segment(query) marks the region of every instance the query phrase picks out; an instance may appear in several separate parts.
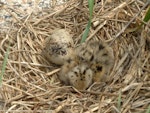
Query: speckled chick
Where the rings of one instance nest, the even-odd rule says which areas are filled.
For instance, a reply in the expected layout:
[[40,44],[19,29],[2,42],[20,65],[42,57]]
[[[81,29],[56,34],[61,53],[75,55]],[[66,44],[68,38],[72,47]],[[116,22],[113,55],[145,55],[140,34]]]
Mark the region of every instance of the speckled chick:
[[80,62],[87,62],[89,63],[91,68],[94,72],[93,81],[95,82],[106,81],[109,73],[112,68],[114,64],[114,57],[112,48],[110,47],[105,43],[99,40],[89,40],[89,41],[82,44],[78,47],[76,49],[77,54],[78,52],[78,56],[80,60]]
[[71,36],[68,31],[67,31],[64,29],[56,29],[45,41],[44,47],[42,53],[47,59],[49,61],[55,64],[59,65],[63,65],[65,61],[71,57],[73,57],[74,51],[73,52],[74,45],[73,40]]
[[72,62],[66,64],[62,66],[61,70],[58,76],[61,81],[67,85],[70,85],[74,87],[79,90],[84,90],[88,88],[92,83],[93,76],[93,72],[88,65],[89,64],[83,63],[77,63],[76,61],[72,61]]

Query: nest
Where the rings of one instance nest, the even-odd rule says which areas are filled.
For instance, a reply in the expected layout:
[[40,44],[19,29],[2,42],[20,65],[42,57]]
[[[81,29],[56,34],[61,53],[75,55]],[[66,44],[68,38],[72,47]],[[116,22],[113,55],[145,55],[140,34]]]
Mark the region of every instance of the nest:
[[80,43],[81,38],[89,19],[88,1],[80,2],[75,0],[71,0],[61,5],[57,5],[50,9],[45,9],[41,12],[33,12],[20,19],[18,16],[9,11],[9,7],[0,7],[12,14],[13,20],[9,29],[5,32],[1,32],[0,39],[0,67],[2,70],[2,63],[8,47],[9,47],[9,55],[5,72],[0,90],[0,106],[2,111],[9,112],[13,112],[17,111],[22,112],[41,112],[64,113],[90,113],[95,112],[108,113],[112,112],[113,113],[146,112],[150,103],[150,23],[145,23],[140,29],[136,29],[142,21],[146,13],[147,3],[143,1],[129,0],[126,2],[116,1],[114,2],[110,0],[106,1],[95,1],[92,24],[87,40],[95,36],[104,41],[110,44],[114,51],[115,59],[115,64],[110,76],[108,83],[95,83],[85,91],[79,91],[72,87],[61,84],[57,77],[57,72],[59,71],[60,67],[50,63],[40,54],[43,47],[43,43],[46,37],[50,35],[53,30],[57,28],[65,28],[72,34],[75,45],[76,44]]

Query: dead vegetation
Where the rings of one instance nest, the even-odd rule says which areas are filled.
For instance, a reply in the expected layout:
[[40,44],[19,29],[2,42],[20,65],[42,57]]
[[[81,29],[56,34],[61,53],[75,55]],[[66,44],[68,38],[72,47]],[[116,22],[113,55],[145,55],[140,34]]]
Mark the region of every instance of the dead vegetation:
[[[132,0],[128,0],[125,2],[117,0],[114,2],[110,0],[102,1],[97,0],[95,3],[92,22],[92,25],[88,39],[95,35],[100,39],[110,43],[114,51],[115,57],[115,65],[110,75],[110,79],[108,83],[95,83],[87,91],[78,91],[71,87],[62,85],[57,78],[57,73],[60,67],[58,67],[50,63],[40,54],[45,38],[50,35],[52,30],[56,28],[65,28],[72,34],[75,44],[79,43],[84,30],[87,24],[89,15],[88,4],[85,0],[83,4],[75,0],[71,0],[62,5],[56,6],[51,9],[44,10],[43,12],[27,14],[23,19],[19,19],[16,15],[12,15],[14,19],[11,24],[10,29],[6,32],[0,34],[0,67],[1,67],[8,45],[10,45],[10,49],[8,61],[0,91],[0,103],[1,109],[8,113],[9,112],[41,112],[64,113],[121,113],[145,113],[150,103],[150,24],[146,22],[144,26],[137,30],[134,29],[143,21],[147,6],[145,1]],[[120,95],[122,100],[118,101],[119,95]],[[5,8],[5,10],[9,9],[6,5]]]

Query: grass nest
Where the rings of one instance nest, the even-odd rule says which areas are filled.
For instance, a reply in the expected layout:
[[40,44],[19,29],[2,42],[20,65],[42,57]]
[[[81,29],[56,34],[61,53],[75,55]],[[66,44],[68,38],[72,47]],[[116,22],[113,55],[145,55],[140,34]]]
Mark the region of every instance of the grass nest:
[[43,43],[46,37],[50,35],[55,28],[66,28],[72,35],[75,44],[79,44],[89,18],[89,10],[87,1],[81,2],[75,0],[71,0],[61,5],[56,5],[49,9],[45,9],[41,12],[32,12],[21,18],[13,13],[18,11],[16,10],[12,13],[7,6],[0,7],[12,14],[13,21],[12,21],[9,29],[5,32],[1,32],[0,39],[0,67],[2,70],[2,64],[4,60],[7,49],[9,46],[9,51],[7,63],[0,90],[0,103],[1,111],[10,112],[41,112],[64,113],[117,113],[146,113],[150,103],[150,23],[144,23],[144,25],[138,29],[136,29],[140,24],[145,16],[148,5],[146,2],[137,0],[117,1],[114,2],[110,0],[104,1],[95,1],[92,24],[89,35],[87,39],[97,36],[99,39],[109,43],[114,50],[115,60],[115,65],[110,75],[110,79],[108,83],[96,83],[88,89],[84,91],[79,91],[72,87],[61,84],[57,77],[57,73],[60,67],[50,63],[40,54],[43,47]]

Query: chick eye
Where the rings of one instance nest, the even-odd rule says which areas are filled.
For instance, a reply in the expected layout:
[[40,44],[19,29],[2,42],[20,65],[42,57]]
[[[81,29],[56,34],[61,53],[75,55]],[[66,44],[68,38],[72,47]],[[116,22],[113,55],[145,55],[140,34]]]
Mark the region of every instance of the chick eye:
[[102,66],[98,66],[96,67],[97,71],[102,71]]
[[72,59],[70,58],[66,60],[68,61],[66,62],[71,63]]
[[80,75],[76,72],[74,72],[77,78],[78,76]]
[[101,43],[99,46],[99,50],[105,49],[104,48],[104,47]]

